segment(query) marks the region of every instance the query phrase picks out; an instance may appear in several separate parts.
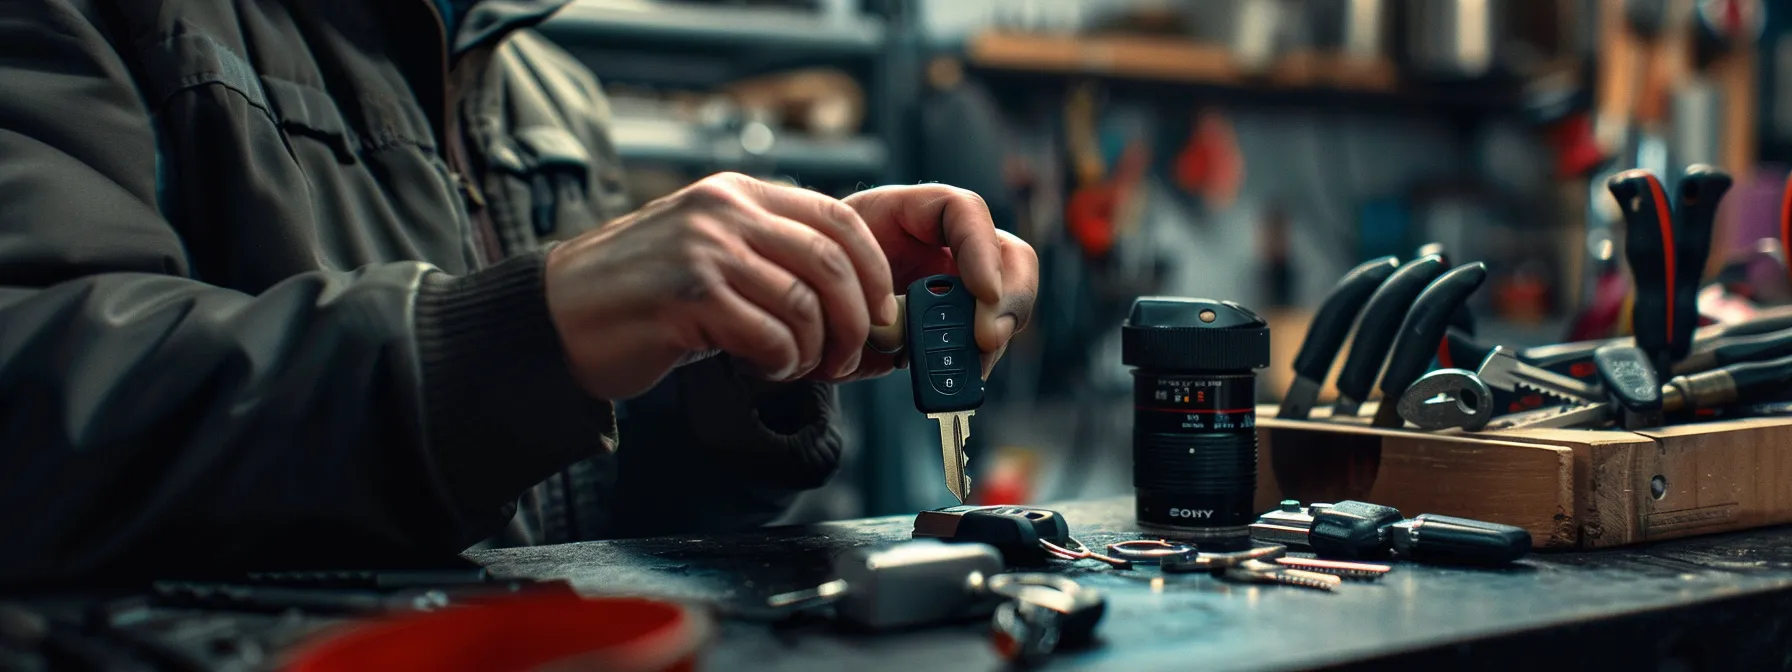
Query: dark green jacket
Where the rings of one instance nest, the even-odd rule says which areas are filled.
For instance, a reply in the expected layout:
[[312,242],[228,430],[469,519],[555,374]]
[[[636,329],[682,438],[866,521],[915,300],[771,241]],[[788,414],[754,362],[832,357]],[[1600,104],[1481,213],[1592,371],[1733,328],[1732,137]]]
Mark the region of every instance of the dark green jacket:
[[542,298],[542,245],[595,227],[626,209],[619,163],[604,130],[608,112],[595,80],[572,59],[526,29],[565,0],[481,0],[460,16],[448,41],[434,0],[20,0],[0,3],[0,548],[0,584],[273,567],[360,567],[458,551],[474,543],[541,543],[620,535],[724,529],[764,522],[835,469],[840,439],[830,427],[830,387],[749,385],[720,357],[682,368],[647,396],[615,405],[586,397],[572,383]]

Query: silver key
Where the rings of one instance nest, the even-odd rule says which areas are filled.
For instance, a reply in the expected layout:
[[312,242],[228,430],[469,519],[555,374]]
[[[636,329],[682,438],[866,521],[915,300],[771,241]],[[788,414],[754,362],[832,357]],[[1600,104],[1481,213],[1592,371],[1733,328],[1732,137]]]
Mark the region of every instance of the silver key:
[[931,413],[926,416],[939,423],[945,483],[949,490],[961,504],[969,499],[971,480],[968,473],[968,457],[965,452],[965,446],[970,434],[970,420],[975,412],[967,410],[943,413]]
[[1223,580],[1246,583],[1274,583],[1327,591],[1331,591],[1342,582],[1341,577],[1309,571],[1291,569],[1259,560],[1250,560],[1238,566],[1227,569],[1220,575]]

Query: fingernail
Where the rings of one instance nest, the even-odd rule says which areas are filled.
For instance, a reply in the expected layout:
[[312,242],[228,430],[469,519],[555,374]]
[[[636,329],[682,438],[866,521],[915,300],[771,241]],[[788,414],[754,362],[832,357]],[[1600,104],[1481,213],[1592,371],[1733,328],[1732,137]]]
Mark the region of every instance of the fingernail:
[[895,324],[900,310],[895,295],[889,295],[884,302],[877,317],[877,326],[891,326]]

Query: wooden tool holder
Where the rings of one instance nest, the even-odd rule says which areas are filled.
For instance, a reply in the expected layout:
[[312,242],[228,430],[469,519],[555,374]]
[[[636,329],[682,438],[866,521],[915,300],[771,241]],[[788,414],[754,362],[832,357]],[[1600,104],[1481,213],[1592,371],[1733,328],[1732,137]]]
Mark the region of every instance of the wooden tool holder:
[[1535,549],[1595,549],[1792,522],[1792,418],[1735,419],[1633,432],[1614,430],[1530,429],[1472,433],[1380,429],[1322,419],[1327,409],[1316,409],[1313,421],[1276,420],[1275,407],[1258,408],[1259,473],[1256,508],[1270,510],[1280,499],[1325,502],[1353,499],[1396,507],[1406,514],[1436,513],[1517,525],[1530,531]]

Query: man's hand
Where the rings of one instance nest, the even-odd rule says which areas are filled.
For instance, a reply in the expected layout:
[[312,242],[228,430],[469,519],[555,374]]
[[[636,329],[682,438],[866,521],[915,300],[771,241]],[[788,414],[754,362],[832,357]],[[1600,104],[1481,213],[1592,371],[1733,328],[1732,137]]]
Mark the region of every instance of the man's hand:
[[[915,280],[935,274],[958,274],[978,301],[975,319],[975,336],[982,354],[982,374],[986,378],[1012,337],[1029,323],[1037,293],[1039,276],[1037,255],[1032,247],[1018,237],[995,228],[987,205],[975,192],[939,184],[924,185],[882,187],[852,194],[843,200],[866,221],[888,261],[894,287],[901,291]],[[869,350],[850,379],[883,376],[894,369],[893,357]]]
[[643,393],[692,353],[722,350],[750,364],[769,380],[844,379],[858,371],[871,325],[891,325],[897,318],[890,265],[863,217],[841,201],[811,191],[772,184],[736,174],[719,174],[705,179],[552,250],[547,258],[545,288],[548,306],[576,379],[596,398],[621,399]]

